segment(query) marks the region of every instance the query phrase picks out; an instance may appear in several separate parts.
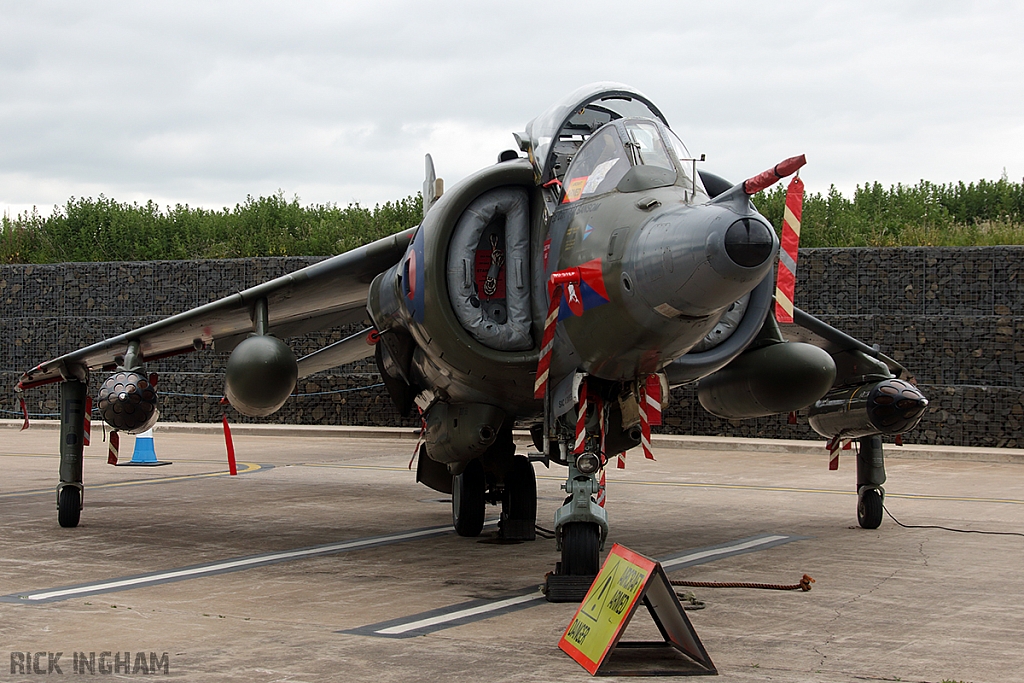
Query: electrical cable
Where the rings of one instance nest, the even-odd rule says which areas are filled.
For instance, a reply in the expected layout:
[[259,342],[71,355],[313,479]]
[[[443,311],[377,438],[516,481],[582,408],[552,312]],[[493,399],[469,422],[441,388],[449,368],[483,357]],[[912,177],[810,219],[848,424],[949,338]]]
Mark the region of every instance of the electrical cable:
[[1024,533],[1016,532],[1008,532],[990,531],[970,529],[959,529],[947,527],[939,525],[909,525],[901,522],[889,511],[887,507],[883,504],[883,509],[886,513],[899,527],[910,529],[934,529],[943,530],[960,533],[971,533],[989,535],[1019,536],[1024,537]]

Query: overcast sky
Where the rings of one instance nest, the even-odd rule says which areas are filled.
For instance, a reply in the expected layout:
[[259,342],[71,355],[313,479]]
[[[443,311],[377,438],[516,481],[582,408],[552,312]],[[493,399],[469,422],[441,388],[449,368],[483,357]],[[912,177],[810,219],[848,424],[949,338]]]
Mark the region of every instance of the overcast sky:
[[0,208],[13,214],[36,204],[44,214],[73,196],[105,195],[121,201],[158,201],[220,208],[279,190],[306,203],[373,204],[414,194],[422,185],[423,155],[429,151],[448,186],[515,145],[511,135],[566,93],[587,82],[613,79],[637,87],[656,103],[694,154],[707,153],[705,168],[736,182],[794,154],[806,153],[810,163],[801,174],[811,191],[826,191],[831,183],[849,194],[858,183],[941,182],[1024,177],[1024,2],[758,2],[450,1],[418,2],[75,2],[0,2]]

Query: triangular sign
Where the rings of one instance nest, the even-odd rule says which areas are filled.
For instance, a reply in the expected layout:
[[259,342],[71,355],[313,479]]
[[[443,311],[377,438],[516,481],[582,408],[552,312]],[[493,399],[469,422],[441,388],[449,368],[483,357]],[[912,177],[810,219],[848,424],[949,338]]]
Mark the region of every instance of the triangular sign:
[[[686,615],[660,563],[615,544],[559,643],[559,647],[593,675],[671,675],[718,674],[716,669]],[[622,634],[640,605],[645,605],[663,637],[663,641],[647,642],[633,642],[621,641]]]

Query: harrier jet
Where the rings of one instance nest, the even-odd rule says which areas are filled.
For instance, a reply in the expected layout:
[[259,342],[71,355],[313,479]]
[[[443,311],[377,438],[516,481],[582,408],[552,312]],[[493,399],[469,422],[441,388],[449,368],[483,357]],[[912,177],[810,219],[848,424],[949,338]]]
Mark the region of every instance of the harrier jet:
[[[649,433],[675,386],[696,384],[701,405],[716,415],[734,420],[807,409],[812,427],[836,444],[858,439],[858,519],[869,529],[881,523],[884,474],[881,435],[898,435],[916,426],[928,404],[895,360],[796,308],[793,324],[778,325],[772,302],[780,239],[749,197],[802,166],[801,156],[736,184],[702,170],[656,106],[640,92],[620,84],[601,83],[579,88],[514,134],[519,150],[502,151],[495,162],[444,191],[428,155],[420,225],[271,281],[40,364],[22,376],[18,391],[60,381],[60,482],[56,490],[60,525],[77,526],[83,505],[82,448],[84,409],[91,376],[102,372],[96,404],[110,427],[133,434],[150,428],[158,417],[157,394],[144,369],[147,362],[211,348],[229,352],[224,393],[235,409],[248,416],[268,416],[283,405],[302,376],[373,356],[394,405],[404,415],[421,414],[425,426],[416,479],[451,496],[454,529],[463,537],[481,534],[487,504],[501,505],[499,532],[508,539],[533,540],[537,511],[536,482],[531,458],[566,467],[565,503],[552,512],[563,575],[595,575],[610,519],[601,502],[601,470],[626,450],[641,446],[649,452]],[[364,331],[298,359],[284,339],[362,321]],[[530,429],[536,453],[519,455],[512,437],[514,427]]]

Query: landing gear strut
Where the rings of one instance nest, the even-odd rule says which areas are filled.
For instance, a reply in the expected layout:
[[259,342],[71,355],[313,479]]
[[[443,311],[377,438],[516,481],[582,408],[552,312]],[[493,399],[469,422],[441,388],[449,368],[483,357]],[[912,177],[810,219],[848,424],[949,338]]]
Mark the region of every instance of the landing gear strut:
[[858,497],[857,515],[859,525],[866,529],[875,529],[880,526],[883,514],[884,490],[882,486],[886,479],[881,436],[876,435],[861,438],[857,461],[857,475]]
[[85,408],[87,384],[74,378],[60,384],[60,463],[59,470],[60,482],[57,488],[58,521],[61,527],[75,527],[79,524],[84,498],[83,473],[83,457]]

